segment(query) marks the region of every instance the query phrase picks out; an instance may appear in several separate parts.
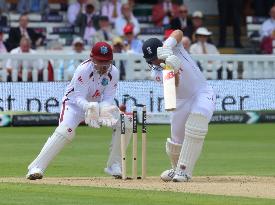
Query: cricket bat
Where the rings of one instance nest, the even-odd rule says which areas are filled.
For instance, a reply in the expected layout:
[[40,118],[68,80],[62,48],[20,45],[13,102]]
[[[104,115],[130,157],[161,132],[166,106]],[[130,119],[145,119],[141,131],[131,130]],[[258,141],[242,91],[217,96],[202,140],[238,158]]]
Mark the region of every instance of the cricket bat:
[[175,78],[175,74],[173,69],[167,65],[165,65],[165,67],[163,70],[163,84],[164,96],[164,100],[165,110],[168,111],[172,111],[176,109],[176,91]]

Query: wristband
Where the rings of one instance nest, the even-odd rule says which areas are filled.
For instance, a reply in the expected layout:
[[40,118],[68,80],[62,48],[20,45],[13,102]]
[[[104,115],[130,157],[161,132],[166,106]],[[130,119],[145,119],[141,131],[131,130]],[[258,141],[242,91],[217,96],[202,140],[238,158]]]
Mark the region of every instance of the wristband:
[[177,42],[175,38],[173,37],[168,37],[170,38],[166,39],[163,45],[163,47],[171,47],[172,48],[176,46],[177,44]]

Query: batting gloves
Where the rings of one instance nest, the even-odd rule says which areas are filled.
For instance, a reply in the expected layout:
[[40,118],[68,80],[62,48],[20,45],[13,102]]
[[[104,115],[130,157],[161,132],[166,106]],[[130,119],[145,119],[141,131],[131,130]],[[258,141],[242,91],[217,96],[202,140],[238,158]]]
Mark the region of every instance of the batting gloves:
[[178,72],[181,67],[181,62],[179,58],[175,55],[172,55],[168,57],[167,58],[165,61],[165,63],[166,64],[162,63],[159,65],[165,69],[173,69],[174,71],[174,73],[178,73]]
[[158,47],[157,50],[157,55],[158,59],[166,60],[169,56],[173,55],[172,47],[168,46],[164,47]]

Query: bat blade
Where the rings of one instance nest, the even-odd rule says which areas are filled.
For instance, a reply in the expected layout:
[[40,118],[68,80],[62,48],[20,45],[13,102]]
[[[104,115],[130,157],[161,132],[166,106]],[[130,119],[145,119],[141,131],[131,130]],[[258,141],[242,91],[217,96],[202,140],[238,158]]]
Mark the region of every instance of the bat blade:
[[163,84],[164,96],[164,100],[165,110],[168,111],[172,111],[176,109],[176,93],[175,78],[175,74],[173,70],[169,69],[165,69],[164,71],[163,69]]

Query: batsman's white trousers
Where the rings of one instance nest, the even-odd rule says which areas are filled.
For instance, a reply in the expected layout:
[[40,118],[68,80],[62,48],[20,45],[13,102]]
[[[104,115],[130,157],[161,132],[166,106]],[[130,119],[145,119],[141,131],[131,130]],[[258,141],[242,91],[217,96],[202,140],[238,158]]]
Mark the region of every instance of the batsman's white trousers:
[[215,95],[213,90],[211,86],[208,86],[200,91],[189,99],[177,99],[176,110],[172,112],[171,117],[171,138],[173,142],[180,144],[182,144],[184,139],[185,133],[185,127],[186,121],[190,113],[199,113],[205,116],[210,121],[211,118],[215,109],[216,96]]

